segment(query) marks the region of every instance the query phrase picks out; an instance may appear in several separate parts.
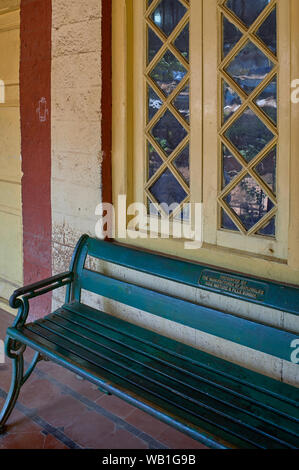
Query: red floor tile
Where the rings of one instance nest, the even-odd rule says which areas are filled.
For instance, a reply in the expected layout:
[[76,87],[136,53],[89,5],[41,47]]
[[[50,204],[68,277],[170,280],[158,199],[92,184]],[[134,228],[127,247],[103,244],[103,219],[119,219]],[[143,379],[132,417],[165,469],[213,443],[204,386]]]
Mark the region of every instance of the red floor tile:
[[127,418],[130,415],[136,411],[136,408],[115,396],[111,395],[107,395],[103,394],[103,396],[99,398],[96,402],[98,405],[113,413],[115,415],[123,419]]
[[16,433],[10,433],[3,437],[0,441],[0,449],[44,449],[46,437],[40,430],[36,432]]
[[64,432],[67,436],[84,448],[98,448],[103,439],[115,431],[115,425],[112,421],[101,415],[100,415],[93,411],[87,411],[78,414],[71,425],[65,427]]
[[148,448],[147,444],[142,440],[123,429],[120,429],[104,438],[101,442],[98,443],[98,449],[144,449]]
[[157,439],[163,432],[167,430],[168,425],[160,421],[139,409],[135,409],[133,413],[129,415],[126,421],[134,426],[139,429],[142,429],[142,431]]

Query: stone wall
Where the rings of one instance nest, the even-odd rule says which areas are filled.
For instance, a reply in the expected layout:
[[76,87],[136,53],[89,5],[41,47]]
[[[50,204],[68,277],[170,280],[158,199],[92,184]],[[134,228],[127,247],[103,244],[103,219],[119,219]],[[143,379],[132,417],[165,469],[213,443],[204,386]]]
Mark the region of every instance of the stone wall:
[[[96,221],[94,211],[101,198],[101,54],[101,0],[95,0],[53,0],[52,5],[52,169],[52,235],[53,273],[57,273],[68,269],[71,254],[74,246],[80,235],[84,233],[93,234]],[[55,293],[53,297],[54,306],[62,300],[62,293]]]

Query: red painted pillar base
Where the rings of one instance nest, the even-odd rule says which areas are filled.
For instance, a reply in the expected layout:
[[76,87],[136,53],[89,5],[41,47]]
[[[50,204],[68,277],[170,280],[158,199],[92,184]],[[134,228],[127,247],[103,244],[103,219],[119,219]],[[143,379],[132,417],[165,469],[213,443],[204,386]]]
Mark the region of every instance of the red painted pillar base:
[[[51,222],[51,37],[52,9],[51,0],[21,0],[21,47],[20,70],[20,94],[22,170],[23,236],[24,270],[24,283],[26,284],[51,276],[51,235],[52,231]],[[51,295],[46,295],[34,300],[31,309],[31,318],[37,318],[50,311],[51,303]]]

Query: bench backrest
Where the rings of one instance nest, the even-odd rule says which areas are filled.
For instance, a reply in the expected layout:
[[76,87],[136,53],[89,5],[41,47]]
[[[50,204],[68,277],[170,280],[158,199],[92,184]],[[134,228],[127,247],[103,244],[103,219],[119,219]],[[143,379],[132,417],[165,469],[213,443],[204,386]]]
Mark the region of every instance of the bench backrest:
[[72,288],[68,289],[65,302],[80,301],[82,288],[83,289],[127,305],[204,332],[280,358],[289,361],[293,350],[291,344],[299,337],[290,332],[271,327],[230,314],[187,301],[177,297],[159,292],[96,272],[88,270],[85,266],[85,262],[87,255],[101,260],[165,279],[247,301],[298,315],[299,311],[299,287],[281,284],[270,281],[241,276],[196,263],[167,257],[162,255],[143,251],[114,243],[98,240],[84,235],[80,239],[74,252],[71,264],[71,269],[74,273],[74,282]]

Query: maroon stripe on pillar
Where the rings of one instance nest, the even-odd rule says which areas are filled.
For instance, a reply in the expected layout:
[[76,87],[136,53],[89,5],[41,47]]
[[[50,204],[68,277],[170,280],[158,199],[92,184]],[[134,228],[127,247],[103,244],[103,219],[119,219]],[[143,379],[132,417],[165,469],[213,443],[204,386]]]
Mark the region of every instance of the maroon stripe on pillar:
[[[52,231],[51,222],[51,37],[52,9],[51,0],[21,0],[21,24],[20,28],[21,40],[20,75],[20,100],[22,168],[23,173],[22,184],[23,224],[24,284],[26,284],[51,276],[51,235]],[[50,311],[51,305],[51,293],[33,300],[30,310],[32,319]]]

